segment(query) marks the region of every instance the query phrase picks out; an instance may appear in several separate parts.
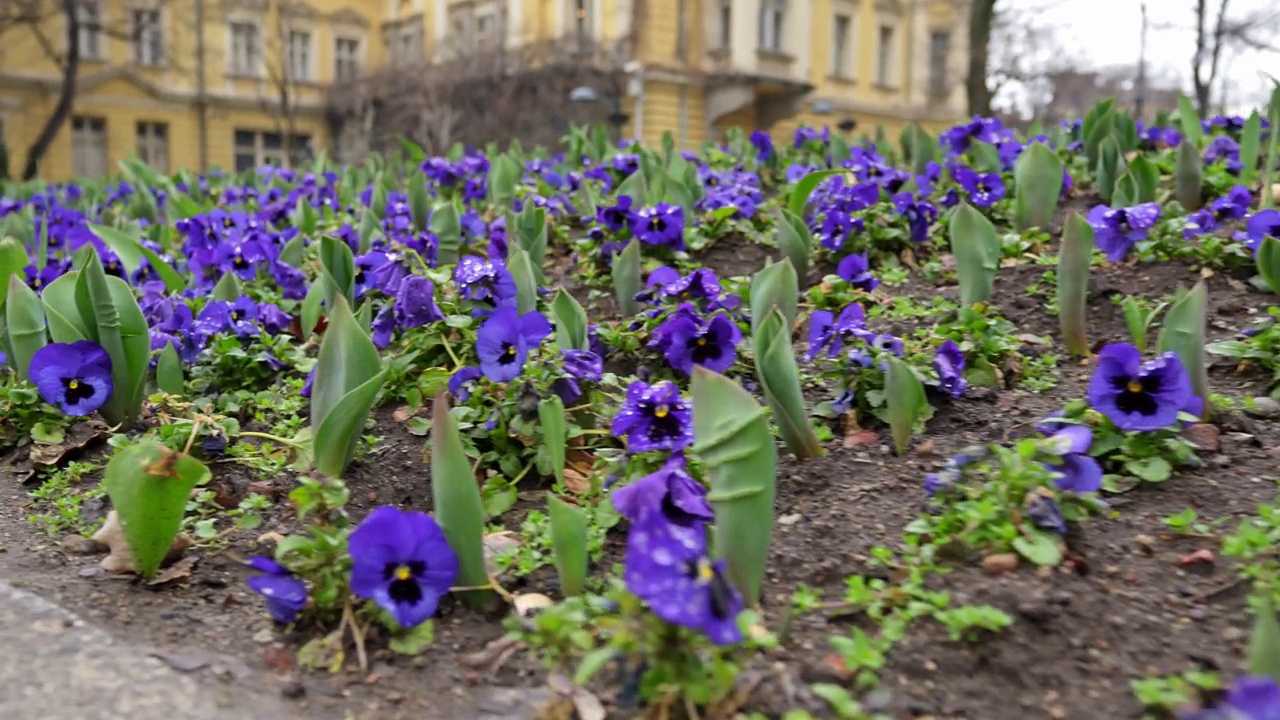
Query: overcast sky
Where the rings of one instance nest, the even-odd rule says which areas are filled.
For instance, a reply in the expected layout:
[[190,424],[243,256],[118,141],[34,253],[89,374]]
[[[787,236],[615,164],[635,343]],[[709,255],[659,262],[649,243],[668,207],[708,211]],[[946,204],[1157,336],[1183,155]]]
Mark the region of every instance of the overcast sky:
[[[996,6],[1025,12],[1038,24],[1050,31],[1058,48],[1065,54],[1079,58],[1086,67],[1137,64],[1141,22],[1141,0],[1007,0]],[[1194,0],[1147,0],[1149,26],[1147,38],[1148,76],[1176,78],[1187,92],[1191,90],[1190,59],[1194,51]],[[1280,54],[1254,51],[1222,58],[1220,76],[1229,79],[1228,102],[1238,109],[1265,101],[1272,84],[1260,71],[1267,70],[1280,78]],[[1240,17],[1262,8],[1280,9],[1280,0],[1231,0],[1228,17]],[[1220,0],[1209,0],[1210,13],[1215,13]]]

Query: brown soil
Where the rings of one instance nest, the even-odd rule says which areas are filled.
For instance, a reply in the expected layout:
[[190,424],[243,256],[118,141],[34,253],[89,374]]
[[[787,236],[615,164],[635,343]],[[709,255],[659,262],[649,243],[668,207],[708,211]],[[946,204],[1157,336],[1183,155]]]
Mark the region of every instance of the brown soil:
[[[1160,519],[1191,506],[1204,521],[1225,518],[1223,533],[1274,495],[1280,422],[1232,416],[1225,419],[1221,450],[1162,485],[1147,486],[1112,499],[1115,517],[1093,517],[1073,542],[1089,572],[1020,570],[996,577],[963,566],[931,580],[959,603],[993,604],[1016,618],[1010,629],[975,644],[951,643],[940,624],[919,620],[891,653],[883,676],[891,716],[996,720],[1044,717],[1090,720],[1142,716],[1129,682],[1144,675],[1207,668],[1238,670],[1250,621],[1243,608],[1248,586],[1239,585],[1229,561],[1183,569],[1178,559],[1198,548],[1217,551],[1221,537],[1172,537]],[[237,537],[221,552],[197,551],[200,561],[189,581],[160,590],[102,574],[96,560],[28,525],[25,490],[10,482],[0,482],[0,577],[39,593],[113,632],[183,657],[209,658],[195,673],[206,682],[280,691],[296,700],[299,718],[442,718],[531,716],[531,693],[495,710],[495,688],[541,686],[545,677],[533,659],[517,654],[496,673],[479,672],[459,661],[502,635],[501,623],[446,602],[438,621],[435,647],[413,660],[374,649],[369,673],[299,673],[293,654],[304,635],[260,641],[272,627],[257,597],[247,590],[241,560],[260,551],[252,537]],[[799,582],[822,591],[826,600],[840,599],[848,575],[883,573],[866,562],[872,547],[901,548],[902,527],[922,509],[922,475],[966,445],[1026,434],[1030,423],[1084,393],[1090,368],[1064,361],[1059,385],[1048,393],[978,391],[940,410],[912,452],[899,459],[881,441],[847,448],[835,440],[826,457],[802,463],[788,458],[780,464],[776,535],[765,595],[765,615],[776,622],[784,613]],[[748,667],[761,680],[745,707],[777,716],[791,707],[806,706],[822,715],[822,706],[803,690],[806,682],[840,681],[829,667],[829,638],[858,620],[813,614],[796,619],[788,646]],[[358,517],[377,503],[429,508],[430,494],[421,441],[382,411],[376,432],[383,441],[350,472],[351,512]],[[1159,299],[1200,276],[1184,265],[1166,264],[1099,268],[1091,282],[1091,339],[1099,343],[1127,340],[1123,319],[1111,296],[1124,292]],[[1057,337],[1057,322],[1027,290],[1048,266],[1002,268],[993,302],[1025,332]],[[1231,335],[1271,301],[1234,278],[1210,277],[1214,339]],[[747,274],[764,263],[765,248],[718,242],[700,258],[723,275]],[[1212,374],[1213,391],[1236,398],[1259,394],[1260,387],[1226,368]],[[259,532],[287,533],[299,529],[284,504]],[[555,594],[551,574],[536,573],[522,588]],[[956,289],[915,284],[894,293],[954,295]],[[233,488],[245,484],[223,463],[214,474]],[[617,541],[611,545],[604,567],[618,558]],[[518,526],[522,512],[502,518],[511,527]]]

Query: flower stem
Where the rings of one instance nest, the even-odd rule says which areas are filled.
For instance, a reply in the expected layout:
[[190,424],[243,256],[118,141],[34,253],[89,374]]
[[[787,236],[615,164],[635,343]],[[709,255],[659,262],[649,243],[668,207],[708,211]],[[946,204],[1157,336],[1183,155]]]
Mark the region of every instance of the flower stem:
[[443,333],[441,335],[441,341],[447,353],[450,357],[454,364],[455,370],[461,369],[463,366],[450,344],[447,338],[447,334]]
[[192,447],[202,425],[201,421],[195,421],[190,434],[183,450],[183,454],[189,454]]
[[302,446],[295,441],[283,438],[272,434],[249,431],[241,431],[239,434],[243,437],[256,437],[265,439],[294,448],[299,448]]
[[344,604],[343,612],[344,616],[343,621],[351,627],[352,635],[356,648],[359,665],[362,673],[366,673],[368,669],[367,657],[364,642],[364,630],[358,624],[354,614],[349,596]]

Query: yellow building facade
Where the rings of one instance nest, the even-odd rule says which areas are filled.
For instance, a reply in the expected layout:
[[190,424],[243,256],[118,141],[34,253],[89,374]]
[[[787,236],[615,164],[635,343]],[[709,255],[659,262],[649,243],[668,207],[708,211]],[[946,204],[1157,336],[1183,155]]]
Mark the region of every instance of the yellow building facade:
[[[161,170],[238,170],[265,162],[283,162],[333,145],[325,110],[327,85],[387,66],[424,69],[447,53],[479,51],[494,41],[507,46],[574,38],[627,48],[624,134],[654,144],[669,130],[686,149],[723,136],[728,127],[767,128],[781,141],[800,124],[835,126],[853,121],[860,133],[882,125],[891,134],[912,122],[935,130],[962,118],[967,9],[963,1],[947,0],[80,0],[79,31],[80,64],[72,113],[40,163],[40,177],[57,180],[111,173],[117,161],[134,154]],[[15,25],[0,34],[0,135],[9,151],[10,174],[20,174],[26,151],[57,104],[62,75],[58,60],[68,47],[67,20],[56,12],[57,0],[44,0],[53,11],[39,28]]]

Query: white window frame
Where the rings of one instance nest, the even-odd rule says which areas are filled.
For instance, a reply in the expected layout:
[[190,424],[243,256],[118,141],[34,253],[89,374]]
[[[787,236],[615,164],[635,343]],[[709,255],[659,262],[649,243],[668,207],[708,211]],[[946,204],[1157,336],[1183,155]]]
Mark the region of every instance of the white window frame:
[[315,45],[316,34],[310,28],[300,27],[291,27],[285,29],[285,65],[286,75],[289,80],[297,82],[310,82],[316,80],[315,63],[316,58]]
[[[230,75],[245,77],[262,77],[264,67],[263,36],[260,23],[252,19],[236,17],[227,19],[228,55],[227,71]],[[244,42],[237,41],[238,29],[247,31]],[[243,46],[244,54],[240,53]]]
[[[290,167],[292,159],[290,153],[295,153],[313,141],[310,133],[301,133],[290,135],[272,130],[257,130],[237,127],[233,129],[233,168],[236,173],[270,164],[280,167]],[[252,154],[253,166],[240,167],[241,157]],[[276,147],[267,147],[267,138],[274,138]]]
[[170,165],[169,152],[169,123],[150,121],[138,121],[135,126],[136,150],[137,157],[150,167],[160,172],[167,173]]
[[[130,18],[132,57],[136,64],[152,67],[162,66],[166,61],[166,49],[164,39],[165,18],[164,13],[160,8],[146,7],[130,7]],[[142,15],[147,15],[144,25]]]
[[[352,80],[359,77],[363,66],[363,56],[364,42],[362,38],[350,35],[337,35],[334,42],[334,81]],[[344,44],[349,44],[350,51],[344,48]]]
[[786,51],[786,35],[787,21],[785,0],[760,0],[758,19],[758,48],[765,51],[778,53]]
[[398,67],[411,66],[423,60],[424,54],[423,42],[424,38],[421,16],[416,15],[402,21],[385,26],[384,39],[387,44],[387,52],[390,66]]
[[[888,20],[883,19],[878,23],[876,39],[877,45],[876,84],[884,88],[896,88],[898,84],[898,65],[899,61],[898,44],[899,31],[896,23]],[[888,39],[886,43],[886,34]]]
[[99,116],[73,116],[71,126],[73,170],[77,177],[98,178],[105,177],[107,172],[108,148],[107,120]]
[[840,12],[833,14],[832,34],[831,77],[842,80],[852,80],[854,76],[852,69],[854,26],[854,19],[851,14]]
[[104,35],[103,4],[102,0],[79,0],[76,6],[78,26],[78,52],[80,58],[88,60],[106,60],[107,49]]

